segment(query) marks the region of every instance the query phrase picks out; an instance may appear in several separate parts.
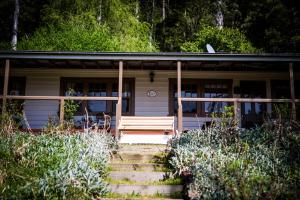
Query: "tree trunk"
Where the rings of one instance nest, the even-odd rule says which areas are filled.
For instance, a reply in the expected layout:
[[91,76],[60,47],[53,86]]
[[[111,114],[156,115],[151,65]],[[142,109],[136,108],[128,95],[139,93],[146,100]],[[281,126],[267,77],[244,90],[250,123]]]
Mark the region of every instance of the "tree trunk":
[[19,10],[20,9],[19,4],[19,0],[15,0],[15,6],[13,26],[12,35],[12,39],[11,43],[12,47],[13,50],[17,50],[17,42],[18,26]]
[[216,26],[220,29],[222,29],[224,24],[224,16],[222,10],[223,3],[222,0],[218,0],[217,5],[217,12],[215,16],[216,24]]
[[166,16],[166,4],[165,0],[162,0],[162,19],[165,20]]

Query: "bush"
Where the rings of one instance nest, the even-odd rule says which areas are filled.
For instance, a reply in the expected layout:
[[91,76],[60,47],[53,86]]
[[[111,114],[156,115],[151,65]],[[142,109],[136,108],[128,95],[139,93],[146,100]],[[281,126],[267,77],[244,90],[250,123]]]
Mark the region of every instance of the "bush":
[[237,29],[229,28],[225,28],[221,29],[214,27],[207,26],[200,29],[193,41],[186,42],[181,45],[181,50],[185,52],[206,52],[206,44],[211,44],[216,51],[223,52],[247,53],[252,53],[258,51],[251,44],[247,39],[247,37]]
[[[300,185],[300,141],[299,126],[290,120],[284,121],[274,120],[267,123],[262,126],[247,130],[232,127],[222,124],[223,119],[215,121],[215,125],[204,130],[192,130],[183,134],[178,138],[173,138],[171,145],[172,146],[170,163],[178,174],[185,176],[189,176],[190,182],[188,185],[190,196],[196,199],[260,199],[264,198],[269,199],[297,199],[300,194],[298,189]],[[235,134],[225,134],[230,132]]]
[[8,137],[1,136],[0,143],[0,198],[9,199],[59,199],[64,198],[71,199],[75,198],[90,198],[104,195],[108,191],[107,185],[103,180],[107,173],[109,154],[116,145],[112,137],[105,134],[94,134],[88,133],[84,134],[64,135],[42,135],[36,136],[23,133],[15,133]]

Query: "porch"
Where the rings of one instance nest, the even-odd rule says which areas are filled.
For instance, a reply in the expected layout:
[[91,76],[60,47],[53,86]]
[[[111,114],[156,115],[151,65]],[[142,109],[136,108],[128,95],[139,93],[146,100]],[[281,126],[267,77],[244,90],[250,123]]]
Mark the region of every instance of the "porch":
[[[64,104],[66,100],[82,101],[82,107],[90,106],[93,117],[96,112],[101,112],[105,108],[113,117],[113,127],[118,138],[120,136],[119,123],[123,116],[175,116],[175,129],[180,133],[186,129],[200,128],[206,123],[210,121],[210,112],[218,111],[225,105],[233,105],[236,119],[241,119],[246,116],[249,108],[251,113],[262,112],[272,114],[272,103],[290,103],[294,120],[297,116],[296,106],[299,102],[298,85],[299,77],[299,55],[273,55],[216,54],[166,53],[85,53],[63,52],[0,52],[1,66],[3,66],[3,95],[1,96],[3,105],[2,114],[5,110],[7,100],[25,100],[25,111],[32,120],[31,125],[38,127],[42,124],[36,119],[43,115],[47,118],[49,114],[58,114],[60,122],[64,122]],[[9,89],[10,80],[14,81],[16,77],[26,77],[25,83],[26,87],[23,93],[12,93]],[[78,84],[83,84],[82,94],[75,96],[65,96],[64,84]],[[91,95],[88,86],[96,83],[105,83],[106,92]],[[252,88],[258,90],[263,87],[263,94],[245,94]],[[276,95],[277,88],[281,88],[282,92]],[[253,121],[249,113],[248,121]],[[79,120],[81,115],[76,116]]]

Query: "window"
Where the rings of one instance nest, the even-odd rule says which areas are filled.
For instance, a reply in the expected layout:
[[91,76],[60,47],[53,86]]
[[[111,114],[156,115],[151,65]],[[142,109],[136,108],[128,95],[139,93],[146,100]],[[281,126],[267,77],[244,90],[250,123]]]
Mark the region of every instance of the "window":
[[[114,78],[103,78],[99,79],[87,78],[61,78],[61,93],[66,96],[68,95],[68,89],[74,89],[74,96],[83,96],[100,97],[111,96],[118,97],[118,80]],[[116,105],[117,101],[98,101],[91,100],[87,101],[77,101],[79,105],[77,112],[78,116],[84,113],[85,108],[87,108],[88,112],[92,114],[102,113],[103,112],[111,114],[115,114],[116,110]],[[122,114],[129,115],[133,114],[133,100],[134,98],[133,93],[133,89],[134,79],[124,79],[123,87],[122,110]]]
[[[9,77],[8,91],[8,95],[25,95],[26,78],[24,77]],[[3,77],[0,77],[0,95],[4,94],[3,93],[4,79]]]
[[[232,80],[203,80],[187,79],[183,79],[181,89],[181,96],[191,98],[201,97],[212,98],[223,98],[232,96]],[[209,115],[214,112],[220,112],[224,107],[229,104],[225,102],[187,102],[183,101],[182,104],[183,112],[184,116],[196,116],[194,115],[204,116]],[[169,111],[170,115],[177,114],[178,107],[177,96],[178,98],[177,91],[177,80],[171,78],[170,83]]]
[[[25,77],[9,77],[8,90],[8,95],[25,95],[26,79]],[[13,102],[14,106],[14,111],[21,112],[22,112],[24,100],[10,100],[7,102]],[[4,95],[3,94],[4,78],[2,77],[0,77],[0,95]],[[2,112],[2,101],[0,101],[0,109]],[[8,107],[10,107],[10,104],[8,104]]]
[[[256,125],[257,124],[262,124],[263,120],[263,117],[266,111],[266,107],[265,103],[252,103],[246,102],[248,103],[241,103],[242,122],[242,126],[246,128],[252,127]],[[241,98],[265,98],[266,96],[266,82],[264,81],[240,81]]]

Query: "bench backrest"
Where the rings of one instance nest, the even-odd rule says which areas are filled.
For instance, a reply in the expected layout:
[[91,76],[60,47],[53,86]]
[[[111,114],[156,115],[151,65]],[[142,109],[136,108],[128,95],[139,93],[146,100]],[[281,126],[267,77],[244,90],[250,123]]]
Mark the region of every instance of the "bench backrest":
[[146,117],[128,116],[122,116],[119,125],[119,130],[153,130],[174,131],[174,125],[175,117]]

